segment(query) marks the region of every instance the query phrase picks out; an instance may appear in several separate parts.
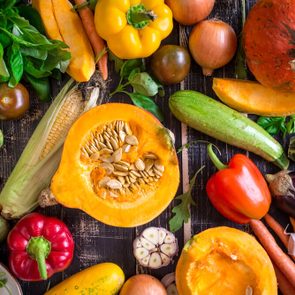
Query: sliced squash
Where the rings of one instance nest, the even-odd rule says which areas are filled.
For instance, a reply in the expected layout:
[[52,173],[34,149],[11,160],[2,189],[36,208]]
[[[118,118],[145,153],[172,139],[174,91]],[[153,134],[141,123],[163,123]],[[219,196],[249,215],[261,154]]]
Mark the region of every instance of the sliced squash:
[[127,104],[111,103],[96,107],[83,115],[74,123],[66,139],[61,162],[58,170],[52,180],[51,190],[57,201],[65,206],[73,208],[79,208],[98,220],[110,225],[124,227],[132,227],[146,223],[160,214],[168,205],[175,195],[179,184],[179,166],[174,146],[167,130],[153,115],[137,107]]
[[277,284],[276,277],[273,266],[270,259],[265,251],[255,238],[248,234],[237,229],[226,227],[216,227],[204,231],[194,236],[184,247],[177,265],[176,272],[176,283],[179,295],[242,295],[246,294],[265,295],[277,295]]
[[267,116],[286,116],[295,113],[295,93],[282,92],[271,88],[266,87],[256,82],[231,79],[214,78],[213,83],[213,89],[218,97],[227,105],[239,111],[246,113]]

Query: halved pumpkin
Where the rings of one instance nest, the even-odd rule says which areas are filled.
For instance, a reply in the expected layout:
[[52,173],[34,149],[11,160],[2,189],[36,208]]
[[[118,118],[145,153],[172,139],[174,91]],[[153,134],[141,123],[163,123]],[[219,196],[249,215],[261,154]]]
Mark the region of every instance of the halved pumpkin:
[[176,283],[179,295],[242,295],[246,294],[265,295],[277,295],[277,283],[275,273],[270,259],[265,251],[259,243],[250,235],[237,229],[226,227],[216,227],[204,231],[194,236],[184,247],[176,268]]
[[175,149],[167,129],[151,114],[133,105],[116,103],[111,103],[99,106],[87,112],[78,119],[71,128],[65,142],[61,162],[57,172],[52,179],[51,190],[58,202],[67,207],[81,209],[96,219],[110,225],[122,227],[132,227],[146,223],[158,216],[169,204],[175,195],[179,184],[179,168]]

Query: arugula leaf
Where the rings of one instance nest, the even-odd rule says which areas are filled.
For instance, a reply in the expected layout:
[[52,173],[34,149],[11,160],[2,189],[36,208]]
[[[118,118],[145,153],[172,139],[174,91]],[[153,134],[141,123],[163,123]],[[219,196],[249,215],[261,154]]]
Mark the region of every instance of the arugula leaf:
[[149,111],[150,112],[155,116],[162,122],[164,121],[164,117],[162,112],[158,106],[152,99],[148,97],[138,93],[134,93],[124,92],[125,93],[129,96],[134,104],[135,105]]
[[19,45],[15,43],[13,43],[11,47],[10,47],[8,51],[9,59],[9,64],[8,62],[9,69],[11,76],[8,83],[9,87],[14,87],[18,84],[22,77],[24,68],[23,63],[23,58],[21,54]]
[[144,61],[143,59],[132,59],[124,62],[120,70],[120,77],[123,79],[128,79],[129,77],[129,76],[134,69],[139,68],[141,72],[145,70],[145,66]]
[[3,146],[4,142],[4,136],[2,131],[0,128],[0,148]]
[[[134,72],[131,72],[128,79],[133,88],[134,88],[135,92],[139,93],[145,96],[155,96],[158,92],[158,88],[159,88],[157,84],[147,72],[137,73],[131,74]],[[139,70],[138,68],[133,70]]]
[[172,211],[174,215],[169,221],[169,227],[171,232],[175,232],[181,228],[183,224],[184,223],[188,222],[188,221],[190,217],[190,206],[195,206],[196,204],[192,197],[192,190],[195,184],[197,176],[204,168],[206,166],[202,166],[195,174],[192,179],[191,179],[189,184],[189,188],[187,192],[175,198],[176,199],[182,201],[178,205],[173,208]]

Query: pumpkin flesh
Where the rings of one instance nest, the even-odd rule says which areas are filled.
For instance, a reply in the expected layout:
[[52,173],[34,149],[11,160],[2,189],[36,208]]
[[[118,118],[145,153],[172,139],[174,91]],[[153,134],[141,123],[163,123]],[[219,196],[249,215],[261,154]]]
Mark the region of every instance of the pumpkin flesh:
[[[68,207],[81,209],[98,220],[113,226],[130,227],[145,223],[159,215],[168,205],[173,198],[177,190],[179,182],[179,169],[175,150],[167,131],[156,118],[149,113],[132,105],[111,103],[97,107],[80,117],[72,127],[65,142],[62,158],[60,166],[51,183],[51,190],[58,202]],[[137,139],[137,144],[130,145],[125,142],[130,142],[130,136]],[[119,149],[119,159],[114,155]],[[121,140],[122,131],[125,135],[125,139]],[[118,139],[116,145],[112,139]],[[126,144],[129,146],[126,153]]]
[[176,283],[180,295],[221,295],[225,294],[230,295],[248,294],[246,290],[251,294],[260,295],[273,295],[277,294],[277,289],[276,278],[272,264],[269,258],[264,250],[254,238],[248,234],[233,228],[223,227],[217,227],[205,231],[193,237],[185,246],[177,265],[176,272]]

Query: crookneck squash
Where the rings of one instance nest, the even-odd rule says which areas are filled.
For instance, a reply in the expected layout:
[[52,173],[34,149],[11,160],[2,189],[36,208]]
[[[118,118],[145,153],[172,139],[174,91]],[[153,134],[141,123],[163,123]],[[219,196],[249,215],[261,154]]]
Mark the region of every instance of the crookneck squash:
[[251,71],[259,82],[265,86],[271,87],[278,90],[289,91],[295,92],[295,0],[260,0],[252,9],[245,24],[243,37],[244,39],[244,45],[247,63]]
[[71,128],[65,142],[61,162],[58,170],[52,179],[51,190],[57,201],[67,207],[81,209],[98,220],[110,225],[124,227],[131,227],[146,223],[160,214],[168,205],[175,195],[179,182],[179,168],[175,149],[167,129],[151,114],[137,107],[127,104],[111,103],[99,106],[87,112],[78,119]]
[[194,236],[184,247],[176,268],[176,282],[179,295],[207,295],[211,294],[218,295],[237,295],[244,294],[267,295],[277,295],[277,282],[273,266],[270,259],[260,244],[250,235],[237,229],[226,227],[215,227],[202,232]]

